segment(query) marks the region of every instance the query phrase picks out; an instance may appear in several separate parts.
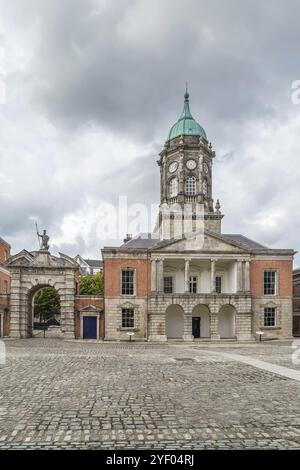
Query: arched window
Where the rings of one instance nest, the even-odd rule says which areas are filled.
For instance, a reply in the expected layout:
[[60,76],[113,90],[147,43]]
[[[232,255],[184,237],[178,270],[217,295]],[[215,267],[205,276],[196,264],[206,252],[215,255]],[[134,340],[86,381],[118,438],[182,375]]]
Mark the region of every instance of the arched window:
[[196,193],[196,180],[195,176],[188,176],[186,180],[185,189],[186,195],[191,196],[195,195]]
[[170,197],[176,197],[178,193],[178,181],[176,177],[170,180],[169,188],[170,192]]

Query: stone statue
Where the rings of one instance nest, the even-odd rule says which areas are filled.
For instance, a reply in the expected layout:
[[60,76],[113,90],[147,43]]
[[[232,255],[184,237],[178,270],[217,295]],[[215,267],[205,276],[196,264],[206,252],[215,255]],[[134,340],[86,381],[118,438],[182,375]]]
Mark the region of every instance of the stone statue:
[[41,239],[40,248],[42,250],[48,251],[49,249],[49,236],[47,234],[46,230],[43,230],[43,232],[41,235],[38,231],[37,234],[40,239]]

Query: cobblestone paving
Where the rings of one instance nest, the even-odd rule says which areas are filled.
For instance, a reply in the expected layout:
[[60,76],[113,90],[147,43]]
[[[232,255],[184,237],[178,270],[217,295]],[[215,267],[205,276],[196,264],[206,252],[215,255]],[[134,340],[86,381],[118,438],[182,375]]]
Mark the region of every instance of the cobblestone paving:
[[[181,345],[119,344],[91,344],[76,342],[64,342],[58,339],[36,339],[7,341],[7,364],[0,367],[0,449],[13,448],[98,448],[214,449],[269,448],[300,448],[300,383],[235,361],[212,354],[203,354],[200,348]],[[260,354],[259,345],[244,347],[248,355]],[[279,348],[273,356],[279,356],[287,345],[278,343],[270,348]],[[226,346],[226,351],[231,351],[230,346]]]
[[[208,344],[209,350],[215,350],[221,352],[225,352],[237,354],[241,354],[243,356],[250,356],[256,359],[292,369],[300,370],[300,338],[292,340],[294,341],[266,341],[261,343],[243,344],[233,343],[229,346],[225,343],[224,343],[218,347],[214,344]],[[203,350],[203,345],[199,344],[194,346]]]

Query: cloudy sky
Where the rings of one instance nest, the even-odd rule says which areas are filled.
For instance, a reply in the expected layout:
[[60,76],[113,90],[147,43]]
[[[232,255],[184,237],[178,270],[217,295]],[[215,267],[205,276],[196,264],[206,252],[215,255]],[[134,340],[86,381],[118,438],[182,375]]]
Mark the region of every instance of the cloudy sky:
[[118,244],[118,240],[101,238],[99,232],[107,204],[118,204],[118,195],[127,196],[129,204],[157,204],[159,196],[159,171],[156,161],[172,124],[177,120],[182,108],[185,84],[188,80],[192,114],[204,128],[217,154],[214,164],[214,198],[219,198],[224,212],[223,229],[224,233],[241,233],[271,247],[300,249],[300,105],[292,102],[292,82],[300,80],[299,31],[300,4],[298,0],[244,0],[151,0],[120,0],[0,0],[0,236],[11,243],[13,252],[37,248],[34,221],[50,232],[52,250],[98,258],[102,244]]

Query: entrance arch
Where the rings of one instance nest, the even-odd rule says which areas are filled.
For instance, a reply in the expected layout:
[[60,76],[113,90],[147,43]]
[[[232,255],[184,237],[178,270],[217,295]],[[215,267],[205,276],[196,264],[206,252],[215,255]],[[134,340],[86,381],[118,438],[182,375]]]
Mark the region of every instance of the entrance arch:
[[46,336],[57,337],[61,337],[61,303],[60,292],[54,287],[47,285],[33,287],[28,294],[28,303],[29,301],[28,310],[28,336],[34,336],[39,334],[43,328],[45,322],[48,328]]
[[165,318],[166,324],[166,333],[167,339],[182,339],[184,334],[184,313],[183,308],[179,305],[174,304],[169,306],[166,310],[166,320]]
[[[194,338],[209,338],[210,336],[210,311],[208,307],[208,306],[199,304],[195,306],[192,312],[193,322],[193,334]],[[199,324],[199,329],[198,326],[198,322]],[[200,320],[195,320],[198,319]]]
[[235,324],[236,310],[233,306],[228,304],[229,305],[223,305],[220,310],[219,313],[219,330],[220,338],[235,338]]
[[38,251],[30,252],[24,250],[9,259],[6,265],[7,269],[11,272],[10,331],[10,337],[25,338],[32,336],[32,303],[34,295],[40,290],[45,287],[53,287],[58,291],[60,299],[61,311],[61,330],[65,339],[71,339],[75,338],[74,313],[74,307],[76,290],[79,274],[79,265],[71,258],[66,255],[60,253],[58,257],[51,255],[48,250],[42,249]]

